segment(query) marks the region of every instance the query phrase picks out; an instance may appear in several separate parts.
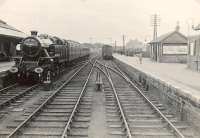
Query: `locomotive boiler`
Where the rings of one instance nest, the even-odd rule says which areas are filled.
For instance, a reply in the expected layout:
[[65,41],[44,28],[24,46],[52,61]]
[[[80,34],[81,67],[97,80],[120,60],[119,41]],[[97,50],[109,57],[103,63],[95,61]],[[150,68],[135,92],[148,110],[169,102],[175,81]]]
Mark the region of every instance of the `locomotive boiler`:
[[21,52],[20,51],[20,56],[14,57],[15,63],[15,65],[9,70],[13,74],[17,74],[18,78],[18,80],[23,81],[23,82],[28,80],[32,82],[51,82],[53,77],[54,78],[59,75],[62,69],[74,62],[78,61],[78,60],[87,58],[89,55],[89,48],[81,47],[83,46],[79,43],[71,40],[64,40],[54,36],[54,37],[48,35],[42,34],[44,35],[37,35],[37,31],[32,31],[30,36],[26,38],[21,42],[20,46]]

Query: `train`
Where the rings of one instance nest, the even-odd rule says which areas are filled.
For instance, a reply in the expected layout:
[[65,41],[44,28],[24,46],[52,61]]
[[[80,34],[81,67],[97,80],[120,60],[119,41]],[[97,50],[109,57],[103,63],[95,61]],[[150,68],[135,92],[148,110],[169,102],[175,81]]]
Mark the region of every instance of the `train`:
[[113,53],[112,46],[108,45],[103,45],[102,50],[102,55],[103,59],[108,60],[109,60],[113,58],[112,53]]
[[70,66],[74,63],[81,60],[86,59],[89,57],[90,52],[89,48],[85,47],[83,47],[80,43],[75,41],[62,39],[58,37],[45,34],[40,34],[39,36],[37,31],[31,31],[31,36],[29,36],[22,40],[22,41],[19,46],[18,44],[18,49],[21,48],[18,51],[19,55],[13,58],[15,62],[15,65],[10,68],[9,71],[12,74],[17,76],[17,80],[21,82],[25,82],[29,81],[34,82],[49,83],[57,76],[58,76],[65,67]]

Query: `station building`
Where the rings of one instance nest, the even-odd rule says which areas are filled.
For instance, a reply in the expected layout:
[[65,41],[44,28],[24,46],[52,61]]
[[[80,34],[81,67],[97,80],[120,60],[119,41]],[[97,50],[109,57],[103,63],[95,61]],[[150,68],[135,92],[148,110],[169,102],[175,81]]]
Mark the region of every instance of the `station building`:
[[195,35],[197,36],[193,36],[189,37],[188,51],[187,64],[188,68],[189,68],[196,71],[200,71],[200,35]]
[[157,39],[150,42],[150,49],[149,47],[150,54],[150,58],[155,61],[157,62],[174,63],[185,63],[187,62],[188,44],[188,40],[186,36],[179,32],[180,27],[177,24],[175,31],[159,36]]
[[0,60],[2,60],[11,59],[9,58],[16,55],[16,46],[22,39],[26,37],[26,34],[21,31],[20,31],[17,29],[9,25],[5,22],[1,20],[0,21]]

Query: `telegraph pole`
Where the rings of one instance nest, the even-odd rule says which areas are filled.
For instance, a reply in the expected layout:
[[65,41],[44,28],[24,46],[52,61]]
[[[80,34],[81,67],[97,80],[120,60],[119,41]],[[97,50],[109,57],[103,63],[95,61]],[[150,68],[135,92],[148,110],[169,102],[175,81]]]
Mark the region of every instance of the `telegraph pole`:
[[114,43],[115,47],[115,54],[117,50],[116,51],[117,41],[115,39],[115,45]]
[[[154,42],[157,38],[157,33],[160,20],[159,16],[156,14],[154,14],[151,20],[152,20],[153,32],[153,40]],[[152,53],[151,57],[156,61],[157,61],[158,53],[156,52],[158,48],[157,45],[153,44],[151,47],[151,53]]]
[[153,36],[153,40],[156,40],[157,38],[157,24],[158,26],[157,21],[157,17],[158,19],[157,14],[155,14],[154,17],[153,21],[154,19],[154,24],[153,22],[154,26],[154,31]]
[[156,14],[154,14],[152,19],[153,31],[153,40],[156,40],[157,38],[157,34],[159,23],[160,23],[160,19],[158,15]]
[[122,36],[123,44],[123,52],[125,56],[125,35]]

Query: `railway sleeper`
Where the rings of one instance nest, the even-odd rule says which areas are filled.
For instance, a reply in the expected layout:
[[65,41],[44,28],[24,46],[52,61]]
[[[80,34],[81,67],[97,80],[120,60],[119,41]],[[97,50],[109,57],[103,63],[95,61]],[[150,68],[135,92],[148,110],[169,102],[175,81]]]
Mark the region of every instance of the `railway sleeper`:
[[74,128],[70,130],[69,135],[71,137],[80,137],[78,138],[86,137],[87,138],[88,137],[88,133],[85,129],[79,128],[75,129],[77,128]]
[[89,127],[89,122],[80,122],[74,121],[71,126],[72,130],[74,128],[81,128],[88,129]]
[[44,137],[51,136],[56,137],[61,136],[63,129],[64,128],[26,128],[26,129],[23,133],[24,137],[29,136],[36,137],[34,136],[39,136],[43,138]]
[[[66,124],[66,122],[44,122],[46,123],[42,122],[30,122],[29,127],[34,128],[64,128],[64,127]],[[10,124],[6,127],[9,128],[15,128],[20,124],[15,122]]]
[[173,133],[165,132],[158,132],[154,133],[150,132],[132,132],[131,134],[138,138],[176,138]]
[[[41,111],[40,116],[47,117],[52,117],[50,116],[59,117],[67,117],[71,114],[67,113],[46,113],[42,112]],[[30,114],[31,113],[28,113],[24,114],[24,116],[29,116]]]
[[116,131],[112,131],[108,134],[113,135],[116,137],[117,135],[117,137],[121,137],[124,138],[125,134],[126,133],[120,130],[114,130]]

